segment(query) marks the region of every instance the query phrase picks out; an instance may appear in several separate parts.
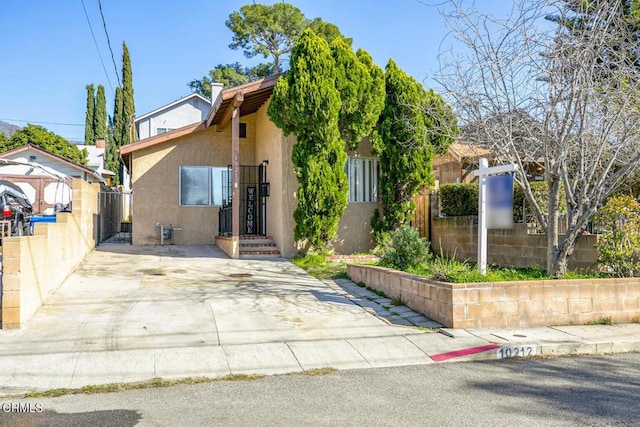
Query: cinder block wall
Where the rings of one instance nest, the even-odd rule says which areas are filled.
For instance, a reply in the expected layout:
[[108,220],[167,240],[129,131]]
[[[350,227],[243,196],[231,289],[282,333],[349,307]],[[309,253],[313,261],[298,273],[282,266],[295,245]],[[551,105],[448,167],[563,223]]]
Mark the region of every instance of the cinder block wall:
[[[528,234],[526,224],[514,224],[513,229],[497,230],[488,230],[487,250],[487,259],[489,264],[494,263],[499,265],[522,268],[527,267],[539,267],[544,269],[546,265],[547,242],[545,235],[535,234]],[[435,252],[449,256],[455,254],[456,258],[461,260],[468,259],[475,263],[477,259],[477,224],[473,224],[473,217],[467,216],[460,217],[433,218],[431,236],[433,248]],[[594,246],[597,241],[597,235],[580,236],[573,254],[568,259],[569,269],[596,269],[597,251]]]
[[75,178],[72,183],[73,195],[73,213],[58,213],[56,223],[36,223],[33,236],[11,237],[3,239],[2,290],[2,329],[17,329],[33,316],[52,292],[57,289],[73,270],[96,245],[94,228],[98,211],[98,200],[99,186]]
[[457,284],[440,282],[382,267],[348,264],[347,272],[353,281],[362,282],[374,289],[383,291],[391,298],[401,297],[407,306],[448,327],[457,328],[546,326],[557,325],[584,324],[610,316],[615,323],[637,322],[640,318],[640,278],[616,279],[584,279]]

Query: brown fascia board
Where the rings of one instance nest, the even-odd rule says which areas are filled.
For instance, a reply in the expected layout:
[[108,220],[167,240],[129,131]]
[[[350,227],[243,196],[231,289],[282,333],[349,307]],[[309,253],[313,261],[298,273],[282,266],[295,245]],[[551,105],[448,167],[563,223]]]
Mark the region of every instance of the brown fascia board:
[[206,125],[204,121],[200,121],[190,125],[185,126],[181,128],[132,143],[120,147],[119,152],[121,156],[143,149],[167,142],[185,135],[205,129]]
[[225,102],[235,97],[238,92],[241,92],[245,97],[256,91],[266,88],[275,86],[278,79],[286,73],[280,73],[278,74],[238,86],[223,90],[221,93],[221,102],[215,105],[213,109],[209,113],[206,120],[206,127],[212,126],[212,122],[217,113],[217,109]]
[[35,151],[41,153],[41,154],[59,161],[67,165],[78,169],[84,172],[87,172],[92,174],[96,172],[95,171],[84,166],[74,162],[66,158],[29,143],[28,143],[20,147],[4,152],[0,154],[0,158],[3,158],[26,151],[30,149]]

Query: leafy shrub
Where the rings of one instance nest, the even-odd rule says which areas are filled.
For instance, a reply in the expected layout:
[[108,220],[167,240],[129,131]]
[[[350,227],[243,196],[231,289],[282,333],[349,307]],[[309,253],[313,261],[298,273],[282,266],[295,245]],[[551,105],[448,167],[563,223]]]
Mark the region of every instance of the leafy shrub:
[[467,260],[458,260],[456,257],[456,251],[454,250],[452,254],[443,254],[435,258],[431,264],[430,269],[431,274],[430,277],[435,280],[449,282],[455,282],[455,278],[458,274],[470,272],[471,268]]
[[430,242],[419,236],[418,230],[412,227],[404,227],[391,234],[391,242],[383,249],[382,258],[382,264],[401,270],[414,267],[430,260],[431,256],[430,251]]
[[440,198],[441,212],[447,216],[453,216],[478,215],[478,184],[442,184],[440,187]]
[[640,273],[640,203],[631,196],[623,195],[613,197],[600,209],[594,218],[594,223],[601,228],[603,233],[599,238],[596,247],[599,253],[598,263],[608,268],[615,275],[619,277],[632,276]]

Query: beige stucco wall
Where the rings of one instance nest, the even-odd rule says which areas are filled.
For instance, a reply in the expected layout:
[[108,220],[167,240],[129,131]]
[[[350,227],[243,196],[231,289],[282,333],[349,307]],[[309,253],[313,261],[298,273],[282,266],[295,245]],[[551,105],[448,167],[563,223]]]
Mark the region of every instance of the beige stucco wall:
[[293,236],[294,223],[293,214],[297,204],[295,197],[298,185],[291,161],[291,151],[296,138],[292,136],[285,137],[280,129],[275,126],[268,117],[267,109],[270,102],[266,102],[256,114],[256,139],[255,156],[258,161],[268,160],[267,177],[270,183],[270,195],[267,199],[267,233],[273,237],[280,251],[282,256],[290,258],[297,254]]
[[[376,208],[380,208],[379,203],[349,203],[338,225],[338,234],[336,238],[331,244],[336,253],[343,254],[350,254],[368,251],[374,247],[373,236],[371,226],[371,219]],[[372,149],[370,141],[366,139],[359,144],[356,150],[348,152],[348,155],[354,157],[375,157],[372,153]]]
[[[160,222],[166,226],[170,224],[183,230],[174,234],[173,244],[214,244],[218,229],[218,207],[179,207],[179,166],[227,166],[231,161],[231,128],[229,124],[221,133],[212,128],[204,130],[133,153],[133,189],[135,197],[133,208],[133,244],[156,244],[158,232],[155,223]],[[247,122],[247,139],[240,139],[240,164],[256,165],[268,159],[267,178],[270,183],[270,195],[267,199],[267,234],[272,235],[283,257],[295,257],[298,252],[293,235],[294,226],[293,213],[297,204],[295,194],[299,186],[293,168],[291,158],[295,137],[291,135],[287,137],[270,120],[267,113],[268,101],[255,114],[241,118],[241,122]],[[335,252],[347,254],[366,251],[372,247],[370,220],[377,203],[355,203],[348,206],[339,225],[339,232],[334,244]],[[371,156],[371,144],[364,140],[352,155]]]
[[75,178],[72,183],[73,195],[73,213],[57,213],[57,223],[36,223],[33,236],[7,237],[2,240],[3,263],[2,268],[2,329],[16,329],[32,317],[51,293],[57,289],[71,272],[95,246],[95,226],[98,209],[98,198],[99,186]]
[[[166,226],[170,224],[183,229],[174,233],[173,244],[214,244],[218,229],[218,207],[208,206],[179,206],[179,166],[228,166],[231,162],[231,125],[219,132],[213,127],[132,153],[133,173],[132,178],[135,201],[133,205],[133,245],[158,244],[158,233],[155,223],[160,222]],[[240,138],[240,164],[255,165],[254,151],[255,133],[248,130],[246,138]],[[255,127],[255,118],[253,114],[240,119],[251,129]]]

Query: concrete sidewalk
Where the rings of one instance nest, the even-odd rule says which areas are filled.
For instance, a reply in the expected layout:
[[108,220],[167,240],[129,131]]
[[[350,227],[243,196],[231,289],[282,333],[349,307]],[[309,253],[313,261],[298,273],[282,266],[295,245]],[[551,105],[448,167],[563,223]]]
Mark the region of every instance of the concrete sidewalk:
[[640,351],[640,324],[532,328],[517,330],[449,330],[403,306],[398,306],[344,279],[320,282],[284,259],[250,260],[231,260],[214,247],[105,245],[90,254],[85,261],[20,331],[0,331],[0,394],[15,394],[30,390],[80,387],[91,384],[140,381],[158,377],[171,378],[202,376],[219,377],[239,373],[280,374],[326,367],[340,369],[368,368],[537,355],[593,354]]

